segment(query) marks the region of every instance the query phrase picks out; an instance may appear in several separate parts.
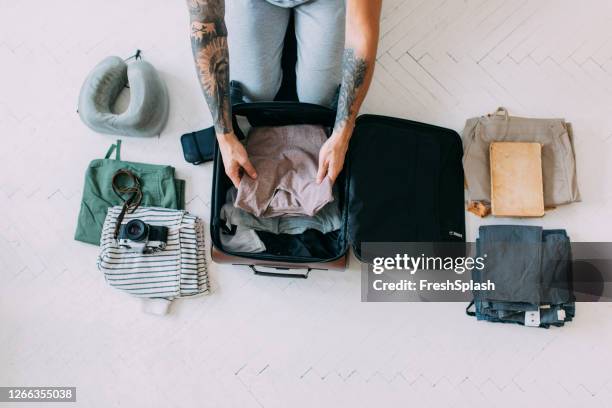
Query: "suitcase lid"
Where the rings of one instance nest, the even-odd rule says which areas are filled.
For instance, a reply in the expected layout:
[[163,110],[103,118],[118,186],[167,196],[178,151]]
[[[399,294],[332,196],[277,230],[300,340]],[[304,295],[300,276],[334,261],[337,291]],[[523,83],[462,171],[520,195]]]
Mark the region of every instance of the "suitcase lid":
[[463,152],[461,140],[458,134],[453,130],[427,124],[402,119],[366,114],[358,117],[350,143],[346,164],[346,210],[348,239],[357,257],[363,261],[362,242],[461,242],[465,240],[465,219],[462,156]]

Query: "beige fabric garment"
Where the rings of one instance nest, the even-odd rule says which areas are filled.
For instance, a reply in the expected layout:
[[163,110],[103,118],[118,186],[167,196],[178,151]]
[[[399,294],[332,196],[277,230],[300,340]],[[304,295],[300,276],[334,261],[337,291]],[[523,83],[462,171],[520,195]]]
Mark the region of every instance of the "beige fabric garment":
[[542,162],[544,197],[545,206],[549,208],[573,202],[580,201],[576,172],[576,163],[571,132],[571,125],[562,119],[538,119],[515,117],[509,116],[507,110],[501,108],[494,114],[483,117],[468,119],[463,133],[464,155],[463,160],[466,182],[469,193],[470,206],[474,206],[474,202],[480,202],[486,204],[491,202],[491,189],[489,147],[492,142],[534,142],[542,144]]
[[315,182],[318,168],[318,155],[321,147],[328,137],[324,127],[313,125],[292,125],[275,127],[253,127],[249,133],[246,148],[249,158],[256,169],[258,176],[256,180],[244,175],[241,180],[236,197],[235,206],[260,217],[292,216],[301,215],[313,216],[328,203],[333,201],[331,181],[327,176],[320,185]]

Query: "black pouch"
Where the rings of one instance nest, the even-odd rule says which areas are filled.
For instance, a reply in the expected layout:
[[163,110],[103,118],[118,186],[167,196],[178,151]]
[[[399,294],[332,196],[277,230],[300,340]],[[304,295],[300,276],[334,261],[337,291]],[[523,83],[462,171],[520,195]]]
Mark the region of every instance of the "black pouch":
[[214,127],[210,127],[202,130],[185,134],[181,136],[181,143],[185,160],[190,163],[196,165],[214,160],[214,156],[216,137]]

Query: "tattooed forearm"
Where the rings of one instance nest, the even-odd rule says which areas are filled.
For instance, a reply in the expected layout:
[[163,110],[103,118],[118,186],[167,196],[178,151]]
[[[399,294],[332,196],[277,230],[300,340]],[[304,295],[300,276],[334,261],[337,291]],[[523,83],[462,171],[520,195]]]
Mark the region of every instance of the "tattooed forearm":
[[231,115],[231,105],[229,95],[229,58],[227,42],[227,31],[224,20],[225,9],[223,0],[187,0],[190,13],[191,37],[192,49],[201,86],[212,116],[217,134],[232,132]]
[[339,96],[337,113],[335,127],[338,128],[344,126],[349,118],[356,113],[357,107],[356,105],[357,95],[366,78],[368,68],[368,64],[365,59],[355,55],[355,50],[348,48],[344,50],[342,69],[342,81]]

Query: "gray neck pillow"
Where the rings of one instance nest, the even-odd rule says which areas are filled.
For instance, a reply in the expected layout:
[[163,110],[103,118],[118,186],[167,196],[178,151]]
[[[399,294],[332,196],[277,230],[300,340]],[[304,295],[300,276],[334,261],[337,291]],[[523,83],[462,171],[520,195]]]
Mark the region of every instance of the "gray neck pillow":
[[[93,130],[102,133],[129,136],[150,136],[159,135],[167,122],[169,110],[169,100],[166,87],[155,69],[150,63],[142,60],[137,60],[127,64],[121,57],[112,56],[104,59],[89,73],[80,91],[78,112],[83,122]],[[130,91],[130,100],[129,105],[125,112],[118,114],[112,113],[112,107],[123,88],[129,84]]]

